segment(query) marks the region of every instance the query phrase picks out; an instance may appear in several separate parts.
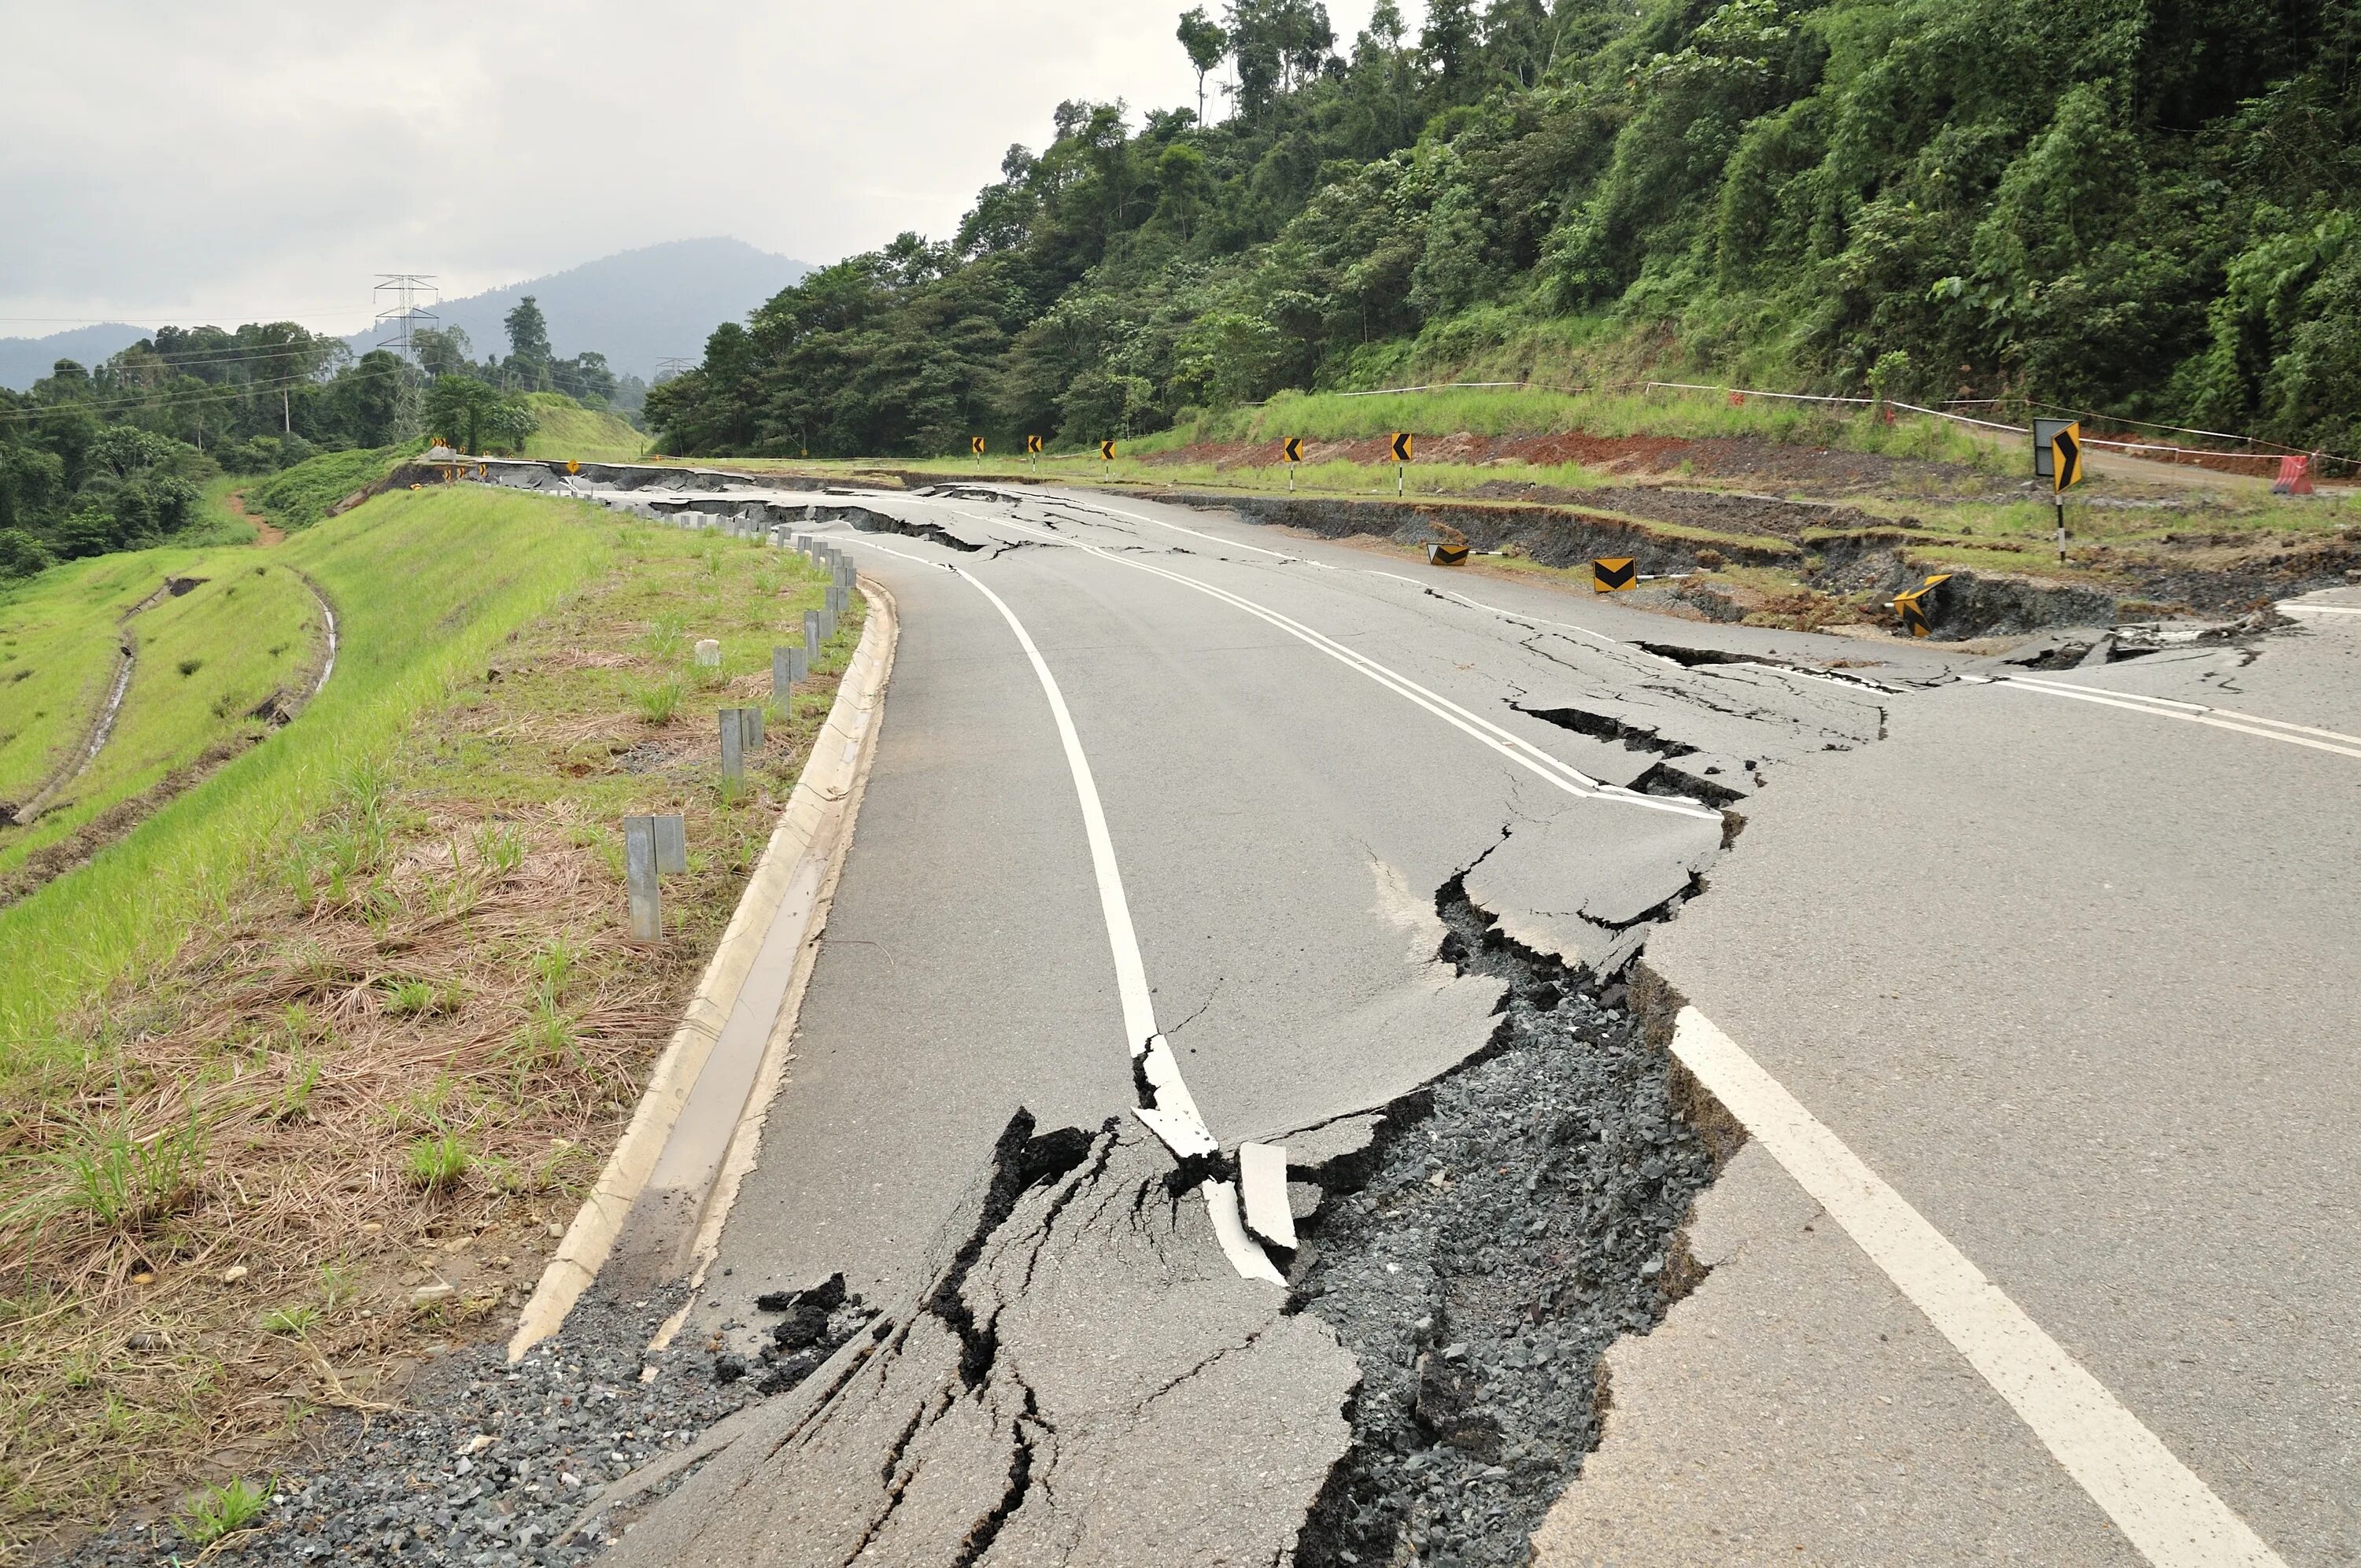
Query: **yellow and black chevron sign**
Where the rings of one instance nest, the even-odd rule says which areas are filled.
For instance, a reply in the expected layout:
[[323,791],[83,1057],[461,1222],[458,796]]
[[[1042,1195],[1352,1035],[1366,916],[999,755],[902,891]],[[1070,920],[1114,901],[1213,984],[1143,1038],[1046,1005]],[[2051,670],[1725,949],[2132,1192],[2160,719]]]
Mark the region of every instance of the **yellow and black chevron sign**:
[[1602,593],[1631,590],[1636,587],[1638,577],[1635,560],[1631,558],[1594,558],[1592,562],[1594,591]]
[[2056,432],[2050,440],[2054,490],[2059,492],[2081,481],[2081,446],[2079,422],[2073,422]]
[[1926,638],[1931,634],[1934,611],[1933,591],[1948,579],[1949,574],[1927,576],[1920,587],[1897,595],[1893,603],[1905,630],[1915,638]]
[[985,438],[980,435],[971,437],[971,450],[972,455],[981,455],[984,454],[986,449]]
[[1104,461],[1112,461],[1116,452],[1116,442],[1113,440],[1104,440],[1100,444],[1100,453]]
[[1390,434],[1390,460],[1396,463],[1409,463],[1412,458],[1413,437],[1411,433],[1397,432]]
[[1026,439],[1026,450],[1028,455],[1038,455],[1042,451],[1043,438],[1038,434],[1028,434]]
[[1286,439],[1283,445],[1284,460],[1290,464],[1300,463],[1302,439],[1299,437],[1290,437]]

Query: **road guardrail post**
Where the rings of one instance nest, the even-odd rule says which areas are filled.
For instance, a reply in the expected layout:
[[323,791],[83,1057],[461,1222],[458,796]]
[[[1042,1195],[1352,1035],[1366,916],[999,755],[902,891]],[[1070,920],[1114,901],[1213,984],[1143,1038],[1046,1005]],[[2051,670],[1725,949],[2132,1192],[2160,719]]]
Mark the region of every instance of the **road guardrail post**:
[[631,815],[625,817],[625,870],[631,939],[639,942],[654,942],[661,939],[661,899],[658,879],[655,818],[646,815]]
[[679,814],[664,814],[653,817],[655,868],[659,874],[683,874],[686,870],[685,818]]
[[719,710],[721,764],[721,776],[726,781],[741,780],[744,774],[743,726],[741,720],[741,710],[737,708],[722,708]]

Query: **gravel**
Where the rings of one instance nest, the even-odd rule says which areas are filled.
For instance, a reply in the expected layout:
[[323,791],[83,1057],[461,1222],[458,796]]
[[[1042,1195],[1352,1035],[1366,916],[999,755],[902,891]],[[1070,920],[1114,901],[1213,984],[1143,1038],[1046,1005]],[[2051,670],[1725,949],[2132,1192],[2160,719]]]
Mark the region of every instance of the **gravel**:
[[[461,1350],[428,1365],[412,1381],[396,1415],[340,1416],[324,1449],[335,1457],[272,1478],[269,1505],[236,1560],[244,1563],[391,1563],[500,1568],[583,1563],[607,1544],[598,1525],[563,1541],[602,1487],[660,1458],[692,1446],[700,1431],[752,1400],[792,1386],[870,1314],[836,1282],[824,1332],[811,1334],[808,1314],[790,1311],[789,1348],[768,1347],[752,1365],[685,1343],[653,1356],[643,1347],[682,1299],[675,1293],[629,1302],[585,1298],[560,1333],[511,1368],[499,1343]],[[78,1568],[189,1560],[192,1546],[171,1522],[119,1526],[60,1560]]]
[[1667,1056],[1642,1040],[1624,991],[1507,941],[1454,878],[1438,896],[1446,960],[1509,981],[1512,991],[1487,1053],[1389,1109],[1373,1145],[1315,1173],[1325,1191],[1292,1270],[1296,1306],[1329,1322],[1364,1370],[1351,1413],[1354,1444],[1331,1477],[1298,1543],[1300,1568],[1361,1563],[1453,1568],[1527,1562],[1531,1533],[1598,1440],[1601,1354],[1619,1335],[1647,1332],[1699,1276],[1675,1234],[1713,1167],[1706,1144],[1675,1109]]

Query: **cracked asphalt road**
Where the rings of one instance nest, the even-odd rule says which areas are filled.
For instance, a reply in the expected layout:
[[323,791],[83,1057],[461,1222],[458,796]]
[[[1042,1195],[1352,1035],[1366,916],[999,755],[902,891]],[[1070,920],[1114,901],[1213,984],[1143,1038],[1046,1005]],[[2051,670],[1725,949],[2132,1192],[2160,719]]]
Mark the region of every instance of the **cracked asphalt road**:
[[[1612,971],[1634,954],[1733,1034],[2059,1340],[2291,1563],[2361,1558],[2352,1233],[2357,762],[1949,677],[1984,668],[1969,652],[1685,622],[1137,500],[984,489],[851,497],[854,514],[815,524],[898,599],[904,631],[876,762],[781,1091],[686,1332],[741,1347],[762,1326],[752,1298],[839,1273],[887,1315],[624,1537],[625,1562],[1283,1563],[1348,1438],[1353,1356],[1301,1299],[1228,1267],[1201,1203],[1167,1201],[1172,1161],[1128,1116],[1137,1100],[1082,814],[1042,687],[984,585],[1025,628],[1061,688],[1104,808],[1156,1012],[1203,1119],[1224,1149],[1393,1105],[1493,1046],[1503,983],[1447,961],[1437,893],[1456,880],[1518,948]],[[1541,1563],[2141,1561],[2040,1441],[1756,1145],[1702,1199],[1692,1251],[1710,1273],[1653,1334],[1620,1343],[1602,1444],[1535,1539]],[[2356,618],[2326,618],[2260,647],[2157,654],[2078,678],[2355,732]],[[1089,1146],[979,1231],[1016,1114]],[[1398,1543],[1395,1563],[1488,1562],[1477,1521]],[[981,1355],[950,1299],[994,1325]],[[1640,643],[1739,656],[1740,663],[1661,657]]]

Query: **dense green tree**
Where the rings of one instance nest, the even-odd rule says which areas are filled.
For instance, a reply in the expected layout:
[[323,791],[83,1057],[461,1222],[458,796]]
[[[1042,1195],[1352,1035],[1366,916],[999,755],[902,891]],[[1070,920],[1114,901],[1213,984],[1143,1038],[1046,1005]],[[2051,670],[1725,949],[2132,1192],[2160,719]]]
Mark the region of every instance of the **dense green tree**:
[[551,368],[554,356],[544,316],[533,296],[525,296],[502,318],[511,353],[506,367],[522,390],[549,389],[552,384]]
[[1197,75],[1197,120],[1204,122],[1205,79],[1226,57],[1229,47],[1228,35],[1223,27],[1212,20],[1201,5],[1181,15],[1177,36]]
[[1414,40],[1395,0],[1382,0],[1342,61],[1323,7],[1302,0],[1231,0],[1217,25],[1202,6],[1182,17],[1178,38],[1202,83],[1227,58],[1237,112],[1222,122],[1075,99],[1058,106],[1041,148],[1012,148],[948,246],[906,238],[816,274],[710,342],[704,367],[650,395],[649,418],[675,450],[849,453],[957,449],[974,432],[1094,440],[1243,397],[1517,357],[1566,334],[1555,317],[1694,369],[1735,368],[1806,386],[1914,398],[2011,395],[2351,449],[2361,441],[2361,255],[2352,211],[2361,182],[2361,0],[1433,0]]

